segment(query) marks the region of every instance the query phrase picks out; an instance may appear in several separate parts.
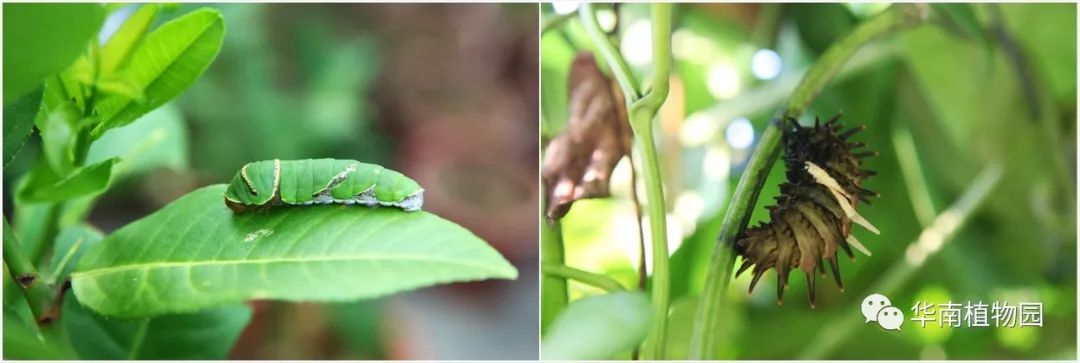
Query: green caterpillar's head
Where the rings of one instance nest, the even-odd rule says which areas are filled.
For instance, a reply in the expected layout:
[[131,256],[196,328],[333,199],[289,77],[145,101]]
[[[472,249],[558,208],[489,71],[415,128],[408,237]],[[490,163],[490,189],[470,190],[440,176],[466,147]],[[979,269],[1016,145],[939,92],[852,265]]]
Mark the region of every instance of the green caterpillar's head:
[[276,198],[280,198],[278,192],[281,176],[281,160],[275,159],[250,163],[241,168],[231,181],[225,194],[225,204],[235,212],[242,212],[253,206],[265,205]]

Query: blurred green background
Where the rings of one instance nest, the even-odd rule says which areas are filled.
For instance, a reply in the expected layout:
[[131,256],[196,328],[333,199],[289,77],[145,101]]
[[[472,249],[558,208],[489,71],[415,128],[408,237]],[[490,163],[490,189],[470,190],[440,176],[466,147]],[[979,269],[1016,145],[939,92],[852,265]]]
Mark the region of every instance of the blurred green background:
[[[870,44],[859,52],[804,114],[803,123],[843,112],[843,124],[868,126],[857,138],[882,155],[869,160],[867,168],[878,171],[864,186],[883,195],[871,205],[860,204],[859,211],[883,232],[878,236],[857,228],[854,233],[874,254],[840,262],[846,289],[843,294],[831,282],[818,284],[816,311],[809,308],[801,272],[793,276],[784,306],[776,306],[775,272],[769,272],[752,295],[746,295],[750,273],[732,281],[729,297],[735,302],[726,317],[729,341],[721,350],[728,359],[794,359],[829,337],[841,317],[860,314],[858,305],[889,268],[915,260],[905,252],[936,215],[954,203],[984,167],[998,162],[1005,173],[989,199],[939,252],[926,259],[890,298],[910,319],[914,302],[1043,302],[1044,327],[923,329],[908,321],[901,332],[889,332],[871,324],[860,324],[822,359],[1075,359],[1077,338],[1076,241],[1076,4],[976,4],[943,10],[962,13]],[[889,4],[728,4],[677,4],[672,39],[674,62],[671,94],[660,115],[657,128],[667,204],[673,287],[669,353],[682,357],[722,215],[757,138],[807,67],[831,44]],[[562,223],[567,265],[612,276],[627,286],[636,286],[638,230],[630,194],[630,164],[624,159],[612,177],[613,198],[577,201]],[[543,145],[564,128],[567,118],[567,74],[575,53],[595,49],[568,2],[542,5],[545,27],[541,39],[541,131]],[[597,16],[640,79],[647,79],[651,65],[648,5],[623,3],[614,9],[602,7]],[[755,208],[751,225],[768,219],[767,210],[783,178],[783,163],[776,163]],[[571,299],[600,294],[600,290],[571,281]]]
[[[535,219],[537,200],[536,137],[538,66],[537,4],[230,4],[213,6],[223,13],[227,30],[221,53],[200,80],[175,101],[125,127],[106,133],[90,152],[90,161],[97,155],[129,155],[130,167],[91,212],[90,223],[108,232],[144,216],[198,187],[227,181],[247,162],[267,159],[342,158],[380,164],[409,175],[427,189],[425,209],[464,226],[493,245],[522,272],[517,280],[447,285],[365,302],[322,305],[256,301],[254,318],[229,357],[235,359],[489,359],[536,358],[537,230]],[[41,139],[35,136],[4,171],[4,211],[10,216],[14,181],[32,165]],[[115,3],[99,37],[106,39],[138,5]],[[159,24],[205,4],[169,5],[157,20]],[[41,216],[15,214],[14,223]]]

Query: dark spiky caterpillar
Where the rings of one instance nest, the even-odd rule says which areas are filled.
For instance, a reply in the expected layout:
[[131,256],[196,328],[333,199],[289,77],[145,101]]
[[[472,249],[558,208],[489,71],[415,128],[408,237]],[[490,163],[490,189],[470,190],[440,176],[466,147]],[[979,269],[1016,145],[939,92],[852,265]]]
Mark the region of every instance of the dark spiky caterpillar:
[[301,205],[338,204],[369,206],[392,206],[408,211],[416,211],[422,207],[424,189],[411,179],[395,171],[373,164],[362,163],[354,160],[326,159],[284,160],[275,159],[249,163],[243,166],[230,183],[224,195],[226,206],[238,213],[253,209],[261,209],[283,205]]
[[870,252],[850,233],[853,222],[877,234],[877,229],[855,211],[857,200],[867,202],[878,194],[861,187],[863,179],[876,173],[860,168],[864,158],[877,155],[871,151],[855,152],[866,145],[862,143],[849,143],[848,139],[865,127],[855,127],[842,132],[838,114],[822,125],[818,119],[812,127],[800,126],[794,118],[783,121],[784,157],[787,181],[780,186],[781,195],[776,198],[777,204],[767,207],[770,213],[770,221],[748,229],[735,242],[734,249],[744,260],[736,276],[754,266],[750,289],[751,293],[762,275],[770,268],[775,268],[778,276],[777,290],[778,302],[782,303],[783,293],[791,268],[799,268],[806,274],[807,286],[811,308],[815,303],[816,270],[825,275],[823,259],[828,261],[835,281],[842,291],[843,287],[837,260],[837,250],[841,249],[853,259],[852,246],[869,256]]

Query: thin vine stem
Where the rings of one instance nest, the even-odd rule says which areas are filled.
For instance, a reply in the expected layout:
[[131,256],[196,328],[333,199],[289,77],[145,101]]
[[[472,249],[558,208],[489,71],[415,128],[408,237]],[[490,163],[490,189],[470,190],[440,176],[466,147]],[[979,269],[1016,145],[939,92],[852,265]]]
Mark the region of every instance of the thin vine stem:
[[597,49],[601,54],[623,92],[627,101],[628,105],[636,101],[641,98],[641,94],[638,89],[638,84],[627,63],[615,46],[601,28],[597,19],[596,11],[592,3],[581,3],[579,14],[583,25],[587,33]]
[[641,162],[646,194],[646,210],[649,220],[652,263],[651,284],[651,297],[654,314],[653,327],[644,344],[643,359],[663,359],[665,355],[667,323],[670,301],[670,272],[667,242],[666,208],[653,125],[655,117],[668,96],[671,65],[671,35],[672,5],[668,3],[651,4],[653,70],[651,88],[648,92],[641,92],[634,77],[622,56],[600,28],[592,4],[583,3],[579,11],[585,29],[611,70],[624,94],[631,126],[635,136],[633,154]]
[[629,106],[630,122],[636,136],[635,150],[642,165],[647,202],[647,214],[649,218],[652,263],[651,284],[651,300],[655,310],[653,328],[646,342],[643,357],[647,359],[665,359],[665,354],[668,316],[670,301],[670,267],[667,241],[666,210],[658,153],[655,140],[653,122],[658,112],[668,95],[671,58],[671,4],[653,4],[651,10],[653,63],[652,86],[650,91]]
[[566,280],[573,280],[602,289],[608,292],[626,291],[626,288],[622,284],[608,276],[582,270],[559,264],[547,263],[541,264],[541,270],[544,275],[556,277]]
[[910,129],[896,124],[892,131],[892,139],[900,168],[899,169],[904,179],[914,212],[921,227],[926,228],[933,220],[936,214],[932,197],[928,187]]
[[876,39],[925,22],[929,12],[925,5],[913,4],[897,4],[855,28],[852,33],[830,46],[806,73],[786,103],[763,133],[761,139],[737,185],[732,201],[725,214],[719,237],[714,249],[691,335],[689,351],[689,358],[698,360],[719,358],[717,349],[723,342],[724,327],[721,317],[727,301],[727,288],[731,278],[735,255],[731,247],[735,238],[745,229],[754,206],[767,177],[768,172],[779,156],[781,135],[780,121],[789,117],[797,118],[851,57],[866,44]]
[[[541,333],[547,330],[546,329],[562,311],[568,303],[568,294],[567,281],[563,278],[552,276],[543,276],[541,280],[542,299],[541,304]],[[546,206],[542,206],[539,213],[541,233],[541,264],[565,264],[564,249],[561,232],[561,223],[557,221],[546,223],[543,211]]]

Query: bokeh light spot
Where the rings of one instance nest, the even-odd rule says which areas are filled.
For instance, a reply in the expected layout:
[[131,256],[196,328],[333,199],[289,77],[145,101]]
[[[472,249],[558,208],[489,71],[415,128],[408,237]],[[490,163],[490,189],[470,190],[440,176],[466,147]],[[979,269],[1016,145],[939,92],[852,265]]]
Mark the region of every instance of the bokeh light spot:
[[568,14],[577,10],[581,2],[575,1],[555,1],[551,3],[554,11],[558,14]]
[[726,131],[726,139],[729,145],[737,149],[744,149],[750,146],[754,141],[755,137],[753,127],[749,120],[743,116],[732,121],[729,125]]
[[768,49],[760,49],[753,54],[752,61],[752,72],[758,79],[767,80],[777,77],[780,73],[782,66],[782,62],[780,56],[775,51]]
[[719,99],[728,99],[738,94],[741,86],[738,72],[732,64],[724,62],[719,62],[712,65],[708,70],[707,83],[707,87],[711,95]]
[[647,19],[640,19],[635,21],[627,28],[620,45],[621,50],[627,62],[631,65],[641,67],[650,63],[652,58],[651,31],[651,25]]

